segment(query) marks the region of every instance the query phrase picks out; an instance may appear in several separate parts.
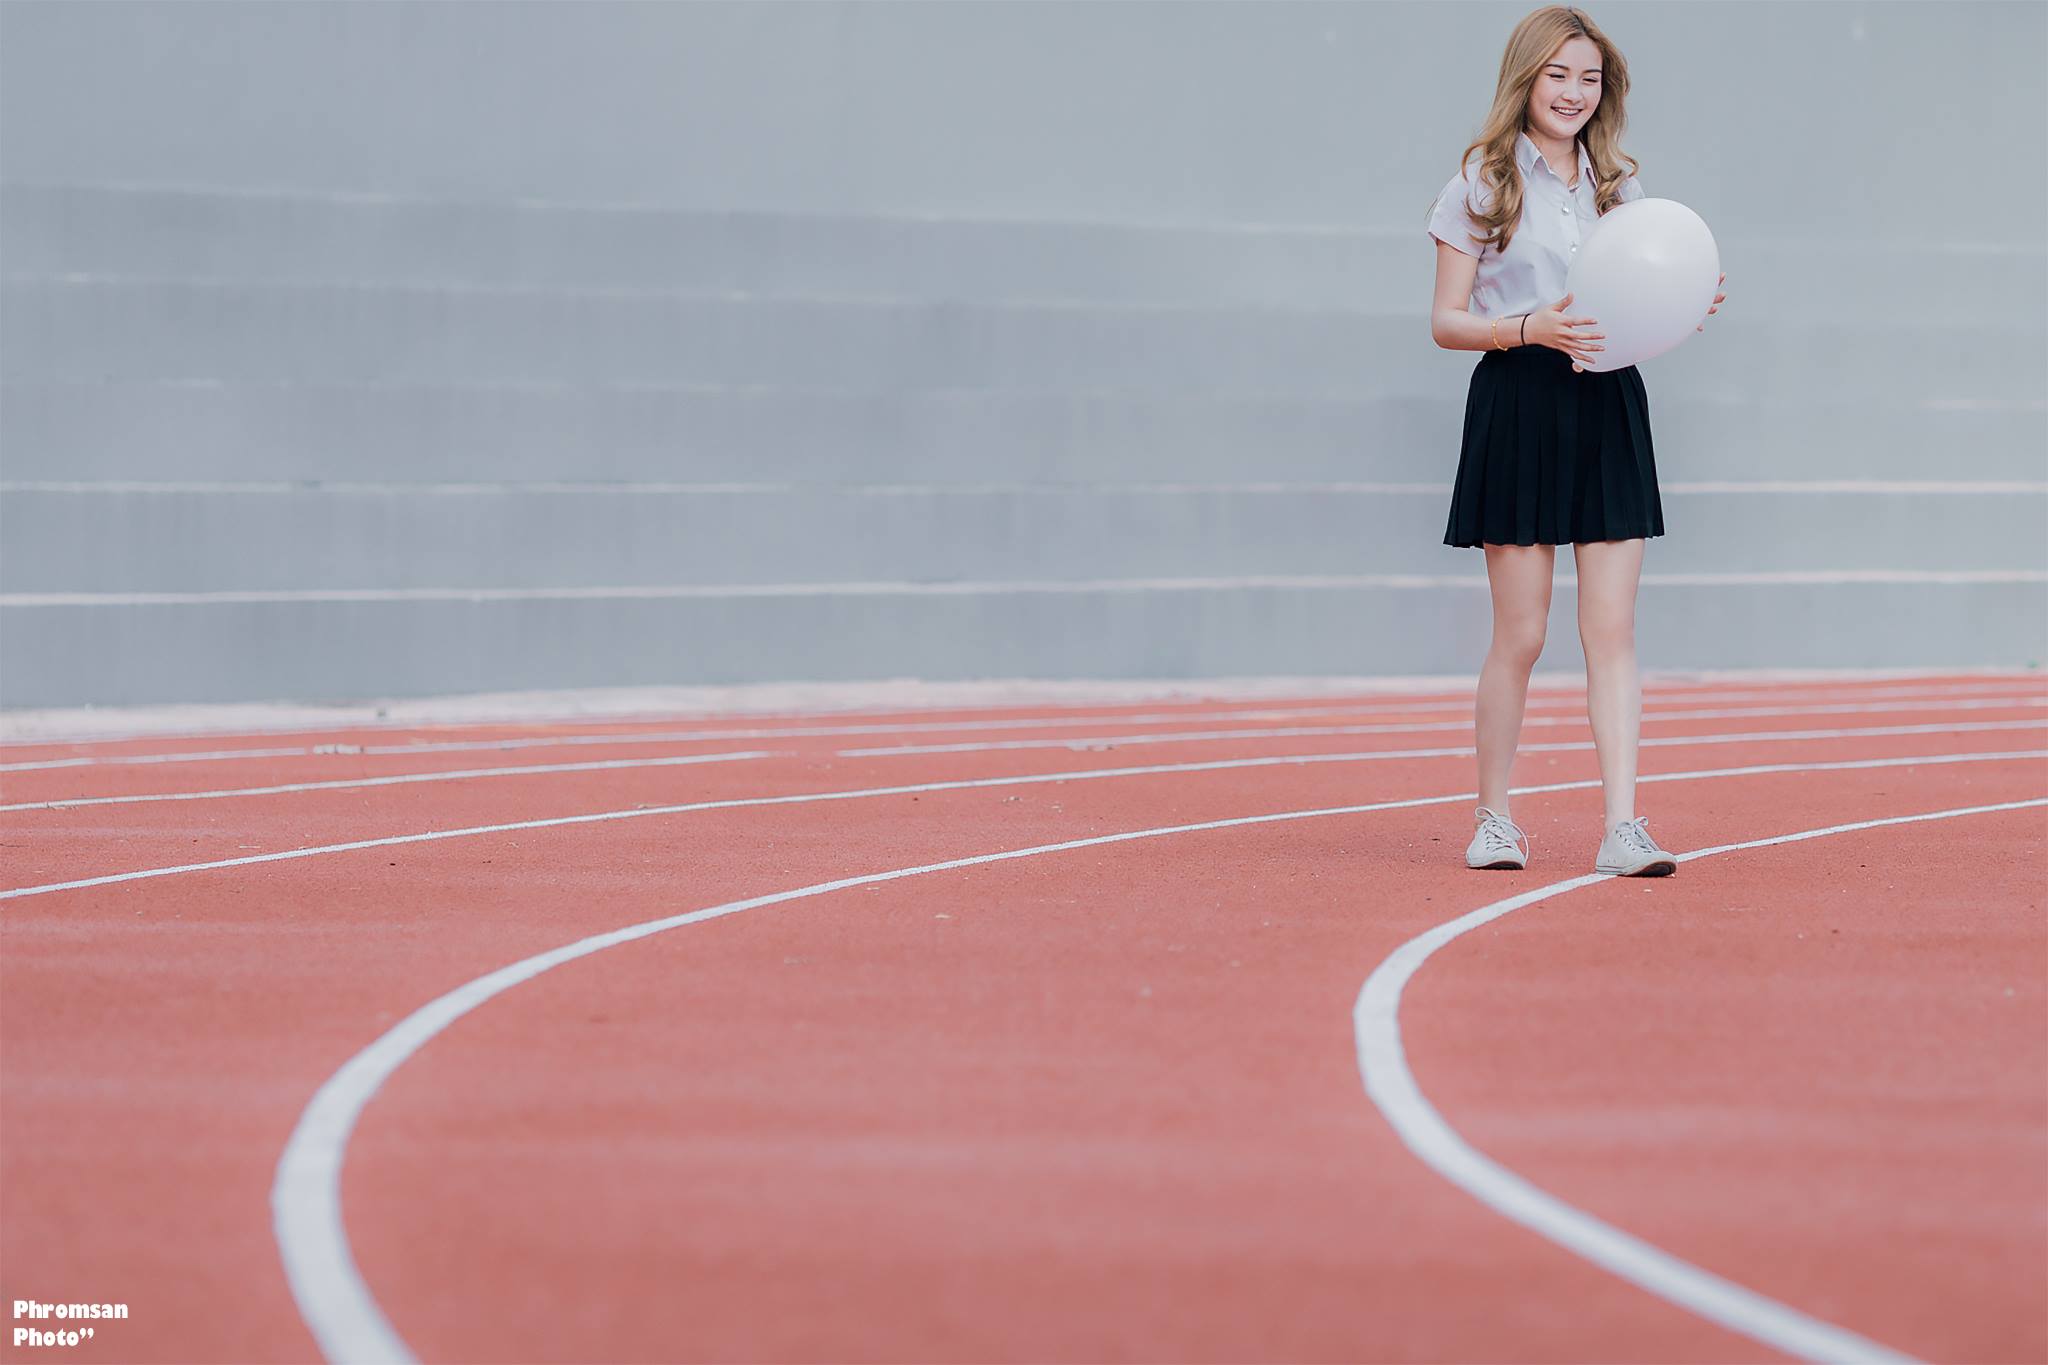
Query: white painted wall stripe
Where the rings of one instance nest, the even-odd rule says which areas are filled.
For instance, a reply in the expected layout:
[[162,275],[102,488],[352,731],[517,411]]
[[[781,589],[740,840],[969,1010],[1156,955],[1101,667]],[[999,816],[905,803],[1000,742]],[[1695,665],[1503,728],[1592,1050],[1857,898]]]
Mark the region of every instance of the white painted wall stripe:
[[[0,594],[0,608],[102,607],[417,602],[600,601],[869,596],[896,597],[1258,590],[1315,591],[1373,589],[1416,590],[1449,588],[1487,591],[1490,585],[1484,575],[1366,574],[1362,575],[1274,575],[1064,580],[846,581],[716,585],[627,585],[572,587],[426,587],[404,588],[237,590],[194,592],[57,592]],[[1887,584],[1962,585],[2048,583],[2048,569],[1944,570],[1884,569],[1671,574],[1642,573],[1642,587]],[[1576,575],[1559,572],[1553,582],[1575,587]]]
[[[151,481],[139,480],[0,480],[0,494],[95,495],[163,494],[205,496],[252,495],[444,497],[542,495],[778,495],[878,497],[915,496],[1296,495],[1442,496],[1453,490],[1448,482],[1302,481],[1175,482],[1151,481],[828,483],[774,482],[577,481],[563,480],[419,482],[331,480]],[[1739,480],[1662,482],[1663,495],[1736,494],[1954,495],[1969,496],[2048,494],[2048,482],[2019,480]]]
[[[315,1093],[281,1154],[272,1190],[273,1228],[290,1287],[303,1317],[329,1361],[410,1361],[414,1359],[363,1281],[349,1245],[342,1207],[341,1179],[348,1141],[367,1103],[400,1066],[452,1023],[502,993],[561,964],[673,929],[765,906],[905,877],[1132,840],[1283,821],[1372,812],[1474,800],[1472,792],[1341,807],[1281,812],[1102,835],[844,878],[714,906],[595,935],[509,965],[450,991],[407,1016],[343,1066]],[[1840,770],[1910,763],[1970,763],[2022,758],[2048,759],[2048,749],[2006,755],[1968,754],[1931,755],[1908,760],[1863,760],[1834,764],[1790,764],[1657,775],[1638,781],[1683,781],[1790,771]],[[1513,789],[1517,795],[1597,787],[1597,780]]]
[[[1813,1361],[1902,1361],[1911,1359],[1843,1329],[1808,1316],[1675,1257],[1555,1198],[1469,1146],[1424,1097],[1407,1063],[1399,1026],[1399,1005],[1405,985],[1434,953],[1463,935],[1519,909],[1612,877],[1590,873],[1498,901],[1431,929],[1405,943],[1377,967],[1363,986],[1354,1008],[1354,1030],[1361,1077],[1368,1094],[1411,1151],[1444,1178],[1507,1217],[1643,1289],[1767,1346]],[[1848,823],[1676,854],[1679,862],[1861,830],[2048,805],[2048,797]]]
[[[229,380],[197,375],[137,377],[120,381],[123,389],[217,392],[241,391],[337,394],[413,393],[474,394],[522,393],[584,396],[627,393],[717,397],[774,395],[796,401],[815,400],[869,403],[877,399],[873,389],[833,385],[665,380],[590,382],[541,379],[420,380],[366,377],[345,379],[255,378]],[[2048,399],[2021,397],[1909,396],[1855,406],[1890,412],[1968,412],[2032,414],[2048,411]],[[1359,395],[1239,392],[1214,401],[1213,406],[1223,408],[1283,398],[1292,405],[1312,404],[1333,411],[1360,412],[1414,397],[1412,392]],[[929,388],[908,396],[939,401],[1036,394],[1065,402],[1130,400],[1134,395],[1126,390],[1069,386],[1056,389]],[[1678,399],[1666,398],[1667,406],[1774,412],[1807,405],[1761,402],[1754,395],[1701,393]],[[0,389],[103,390],[107,381],[92,377],[53,375],[26,381],[4,381]]]
[[[226,799],[449,781],[469,781],[500,777],[664,767],[690,763],[790,757],[794,752],[746,751],[729,753],[543,765],[525,765],[210,790],[83,797],[0,805],[0,813],[175,801]],[[1426,725],[1338,727],[1292,730],[1256,730],[1198,734],[1173,734],[942,746],[915,746],[835,751],[834,757],[879,756],[1040,748],[1101,749],[1152,743],[1473,729],[1470,722]],[[1639,740],[1640,747],[1685,746],[1747,742],[1808,741],[2033,729],[2048,725],[2045,718],[1986,722],[1948,721],[1934,724],[1659,737]],[[1317,756],[1365,761],[1474,756],[1473,746],[1373,751],[1361,754]],[[1521,745],[1518,752],[1588,751],[1596,748],[1591,740]],[[1570,717],[1537,721],[1525,719],[1525,724],[1580,724]]]
[[[402,207],[482,207],[497,211],[507,206],[556,212],[577,218],[621,216],[634,219],[679,222],[726,215],[720,210],[586,199],[562,200],[530,196],[482,199],[472,197],[163,180],[123,181],[96,179],[90,182],[10,180],[9,189],[155,197],[179,195],[280,202]],[[881,214],[777,208],[761,216],[781,220],[938,225],[1009,230],[1024,226],[1095,230],[1107,233],[1169,231],[1194,236],[1231,238],[1253,236],[1390,241],[1406,247],[1412,234],[1407,228],[1370,227],[1353,222],[1221,222],[1205,219],[1048,217],[968,215],[893,211]],[[2007,256],[2031,259],[2045,254],[2038,240],[1968,240],[1946,236],[1930,240],[1843,241],[1831,249],[1860,259]],[[1730,246],[1806,256],[1813,248],[1809,238],[1749,233],[1726,239]]]

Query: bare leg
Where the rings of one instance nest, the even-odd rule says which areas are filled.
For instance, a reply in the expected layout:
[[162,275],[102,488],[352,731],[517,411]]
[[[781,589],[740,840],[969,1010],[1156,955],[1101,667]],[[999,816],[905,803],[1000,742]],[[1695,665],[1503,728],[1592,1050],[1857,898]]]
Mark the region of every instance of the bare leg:
[[1633,818],[1641,712],[1641,692],[1634,631],[1635,605],[1646,541],[1642,539],[1576,544],[1579,628],[1587,666],[1589,717],[1599,758],[1605,801],[1605,830]]
[[1509,792],[1530,675],[1544,645],[1551,596],[1555,546],[1489,545],[1484,546],[1493,606],[1492,641],[1479,678],[1475,708],[1475,724],[1480,804],[1510,817]]

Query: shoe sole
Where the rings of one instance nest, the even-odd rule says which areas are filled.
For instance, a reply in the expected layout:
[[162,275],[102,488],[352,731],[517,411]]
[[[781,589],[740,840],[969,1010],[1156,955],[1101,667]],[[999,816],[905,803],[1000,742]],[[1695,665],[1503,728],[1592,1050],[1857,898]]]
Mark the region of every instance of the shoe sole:
[[1633,869],[1607,867],[1596,865],[1595,871],[1599,874],[1625,876],[1665,876],[1674,874],[1677,869],[1675,861],[1664,859],[1657,859]]
[[1507,860],[1501,860],[1483,864],[1472,864],[1468,862],[1468,868],[1475,870],[1525,870],[1525,864]]

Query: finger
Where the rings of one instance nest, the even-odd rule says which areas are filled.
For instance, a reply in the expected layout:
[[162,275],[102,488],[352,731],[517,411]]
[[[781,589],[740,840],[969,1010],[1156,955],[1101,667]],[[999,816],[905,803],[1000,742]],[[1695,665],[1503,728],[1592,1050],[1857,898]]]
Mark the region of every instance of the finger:
[[1574,332],[1574,338],[1580,341],[1601,340],[1605,340],[1605,334],[1599,333],[1594,333]]
[[1567,293],[1554,307],[1560,312],[1572,302],[1574,296],[1572,293]]

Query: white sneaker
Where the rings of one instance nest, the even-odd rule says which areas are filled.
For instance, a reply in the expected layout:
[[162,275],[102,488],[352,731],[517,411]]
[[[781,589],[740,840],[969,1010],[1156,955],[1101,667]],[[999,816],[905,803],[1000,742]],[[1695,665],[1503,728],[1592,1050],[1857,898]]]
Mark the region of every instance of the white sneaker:
[[1505,816],[1482,806],[1477,808],[1478,829],[1467,853],[1467,866],[1474,869],[1524,869],[1527,863],[1527,843],[1529,836]]
[[1632,820],[1614,825],[1605,836],[1597,854],[1595,872],[1627,876],[1659,876],[1675,874],[1678,866],[1677,860],[1657,845],[1646,829],[1647,817],[1637,817]]

